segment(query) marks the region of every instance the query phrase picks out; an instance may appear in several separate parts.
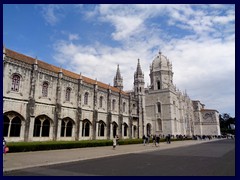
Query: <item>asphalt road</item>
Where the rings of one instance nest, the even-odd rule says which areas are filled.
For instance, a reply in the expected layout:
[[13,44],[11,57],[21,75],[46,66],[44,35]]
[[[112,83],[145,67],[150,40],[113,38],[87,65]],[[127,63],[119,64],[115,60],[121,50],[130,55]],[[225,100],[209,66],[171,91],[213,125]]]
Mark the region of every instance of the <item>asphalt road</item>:
[[235,176],[235,141],[227,139],[226,140],[216,141],[195,145],[164,150],[160,147],[158,151],[141,153],[136,153],[89,160],[87,160],[71,163],[62,164],[18,170],[4,173],[4,176]]

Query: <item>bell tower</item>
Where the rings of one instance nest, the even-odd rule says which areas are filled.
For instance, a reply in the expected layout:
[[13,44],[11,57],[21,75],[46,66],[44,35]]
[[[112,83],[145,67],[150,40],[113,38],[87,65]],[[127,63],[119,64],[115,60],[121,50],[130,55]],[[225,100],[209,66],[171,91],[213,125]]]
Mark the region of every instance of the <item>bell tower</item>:
[[134,96],[137,100],[138,103],[137,104],[138,124],[138,137],[140,138],[145,134],[147,134],[143,131],[145,130],[144,126],[145,128],[144,118],[145,120],[145,91],[144,86],[145,84],[144,79],[144,75],[141,68],[140,61],[138,58],[138,62],[136,71],[134,74]]

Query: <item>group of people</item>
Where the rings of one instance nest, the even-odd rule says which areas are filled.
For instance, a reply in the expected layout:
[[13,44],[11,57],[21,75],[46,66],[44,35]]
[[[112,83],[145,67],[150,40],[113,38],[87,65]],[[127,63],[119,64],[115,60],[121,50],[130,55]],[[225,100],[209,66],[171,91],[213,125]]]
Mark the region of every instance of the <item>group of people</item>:
[[[157,134],[156,135],[152,135],[152,139],[153,145],[154,146],[158,147],[160,143],[160,139],[161,137],[160,136],[162,135]],[[151,136],[149,135],[145,136],[144,134],[142,138],[143,140],[143,144],[146,145],[144,144],[149,144],[149,141]],[[171,136],[172,135],[168,134],[165,139],[165,140],[169,145],[171,142]]]

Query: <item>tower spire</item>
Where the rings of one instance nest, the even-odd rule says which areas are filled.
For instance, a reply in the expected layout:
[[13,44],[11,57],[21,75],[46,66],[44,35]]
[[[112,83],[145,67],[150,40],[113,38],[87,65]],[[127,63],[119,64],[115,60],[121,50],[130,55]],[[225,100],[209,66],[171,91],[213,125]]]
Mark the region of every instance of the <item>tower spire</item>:
[[144,75],[142,71],[140,63],[140,59],[138,59],[137,69],[136,70],[134,76],[134,89],[135,95],[144,94],[144,84],[145,86],[144,79]]
[[140,63],[140,59],[138,59],[137,70],[136,71],[136,75],[143,75],[143,74]]
[[120,72],[119,63],[117,66],[116,76],[115,76],[113,81],[114,81],[113,85],[114,83],[114,87],[116,87],[120,89],[121,90],[123,90],[123,79]]

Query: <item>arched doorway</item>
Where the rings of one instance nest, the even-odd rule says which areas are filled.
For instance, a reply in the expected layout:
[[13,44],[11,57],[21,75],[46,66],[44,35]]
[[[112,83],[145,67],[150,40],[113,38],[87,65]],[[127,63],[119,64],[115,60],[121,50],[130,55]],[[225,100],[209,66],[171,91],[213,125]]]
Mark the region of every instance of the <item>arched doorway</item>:
[[151,131],[151,124],[149,122],[146,127],[146,131],[148,136],[150,136],[152,134]]
[[116,122],[113,122],[112,126],[113,130],[112,128],[113,136],[114,138],[117,134],[118,136],[117,129],[118,131],[118,126]]

